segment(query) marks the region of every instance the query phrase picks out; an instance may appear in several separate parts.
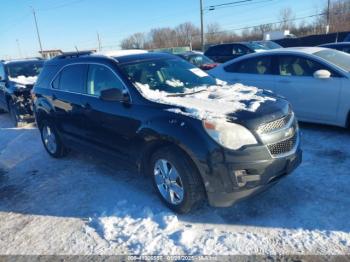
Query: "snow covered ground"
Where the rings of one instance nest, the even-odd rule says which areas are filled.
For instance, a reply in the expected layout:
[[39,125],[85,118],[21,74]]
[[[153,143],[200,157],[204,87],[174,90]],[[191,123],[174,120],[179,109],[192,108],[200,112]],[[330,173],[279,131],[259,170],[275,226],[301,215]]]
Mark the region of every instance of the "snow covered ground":
[[66,159],[60,160],[51,159],[42,147],[38,131],[32,127],[17,129],[12,128],[8,115],[0,115],[0,254],[178,254],[208,255],[239,254],[350,254],[350,131],[318,125],[302,125],[303,135],[304,162],[297,171],[266,192],[227,209],[217,209],[206,206],[189,215],[175,215],[162,205],[151,187],[150,179],[138,176],[120,162],[111,163],[82,153],[72,152]]

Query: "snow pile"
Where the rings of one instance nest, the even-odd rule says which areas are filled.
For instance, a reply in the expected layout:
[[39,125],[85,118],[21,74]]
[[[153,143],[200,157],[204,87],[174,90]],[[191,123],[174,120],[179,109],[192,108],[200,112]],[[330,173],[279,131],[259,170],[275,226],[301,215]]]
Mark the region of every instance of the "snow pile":
[[119,209],[111,216],[103,216],[90,219],[89,225],[100,229],[102,237],[119,248],[128,250],[132,255],[239,255],[246,254],[267,255],[276,255],[284,253],[288,250],[303,250],[303,254],[342,254],[350,248],[349,234],[343,232],[300,229],[266,228],[260,228],[239,225],[235,226],[228,225],[224,222],[220,223],[221,219],[213,210],[207,210],[199,215],[201,219],[209,217],[219,224],[201,223],[194,223],[186,222],[193,220],[193,215],[178,216],[173,213],[149,207],[139,208],[126,201],[117,204]]
[[11,78],[10,76],[9,80],[13,82],[15,82],[19,84],[26,85],[34,85],[37,80],[38,77],[36,76],[27,77],[22,75],[15,78]]
[[[177,113],[182,113],[201,120],[206,119],[226,119],[228,114],[244,110],[254,112],[266,101],[275,101],[274,98],[262,95],[262,90],[255,87],[249,87],[241,84],[229,85],[221,85],[206,87],[199,87],[189,90],[187,95],[177,94],[171,94],[165,91],[153,90],[147,85],[136,83],[137,88],[139,89],[145,98],[156,102],[171,105],[178,106],[185,108],[185,112],[177,108],[168,110]],[[181,83],[173,82],[173,86],[181,86]]]

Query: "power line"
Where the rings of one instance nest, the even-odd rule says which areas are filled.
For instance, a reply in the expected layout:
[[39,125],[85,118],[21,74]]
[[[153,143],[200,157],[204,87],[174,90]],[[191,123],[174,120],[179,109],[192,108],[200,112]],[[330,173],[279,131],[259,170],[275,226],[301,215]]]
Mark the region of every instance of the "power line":
[[238,1],[226,3],[214,5],[212,5],[208,7],[207,7],[210,11],[214,10],[218,7],[224,7],[238,4],[247,2],[251,2],[253,0],[241,0],[239,1]]

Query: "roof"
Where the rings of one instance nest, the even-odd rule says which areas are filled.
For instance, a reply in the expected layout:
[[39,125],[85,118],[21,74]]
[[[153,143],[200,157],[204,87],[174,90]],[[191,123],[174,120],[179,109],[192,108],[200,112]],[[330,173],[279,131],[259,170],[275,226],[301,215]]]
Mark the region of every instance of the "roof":
[[114,58],[120,63],[125,63],[139,61],[143,61],[156,59],[169,58],[173,58],[177,56],[170,54],[166,53],[152,52],[151,53],[147,53],[139,54],[128,55],[117,57]]
[[267,54],[265,53],[272,53],[276,52],[281,53],[286,52],[286,53],[290,52],[301,53],[312,54],[326,49],[322,47],[290,47],[288,48],[281,48],[277,49],[265,50],[261,53]]

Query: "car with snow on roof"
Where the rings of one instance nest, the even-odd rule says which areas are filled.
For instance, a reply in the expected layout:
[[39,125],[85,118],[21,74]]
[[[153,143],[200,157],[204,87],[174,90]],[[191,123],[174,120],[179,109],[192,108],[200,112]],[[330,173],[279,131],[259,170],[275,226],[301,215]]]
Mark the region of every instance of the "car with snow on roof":
[[9,112],[15,126],[17,127],[25,124],[26,122],[34,119],[32,108],[32,102],[30,93],[37,78],[43,66],[43,60],[39,59],[25,59],[27,60],[22,60],[0,61],[0,112]]
[[205,72],[177,56],[161,53],[149,53],[108,57],[104,55],[85,53],[73,53],[56,57],[46,63],[33,91],[35,117],[45,149],[51,157],[60,158],[66,155],[69,148],[92,149],[95,155],[112,156],[134,165],[140,172],[151,176],[154,188],[164,203],[173,210],[180,213],[189,212],[206,198],[212,206],[223,207],[230,206],[242,199],[265,190],[293,171],[301,163],[302,153],[300,146],[298,123],[290,106],[287,101],[257,88],[240,85],[229,85],[213,78]]

